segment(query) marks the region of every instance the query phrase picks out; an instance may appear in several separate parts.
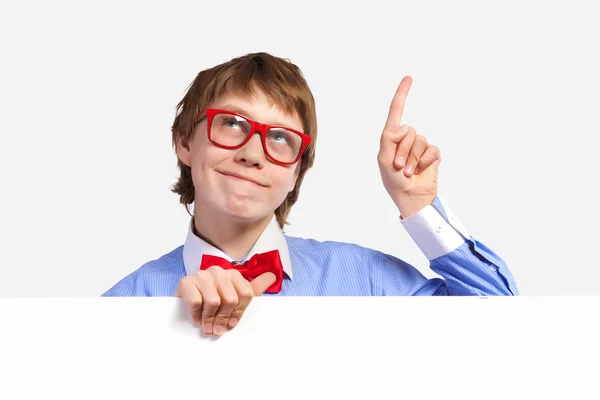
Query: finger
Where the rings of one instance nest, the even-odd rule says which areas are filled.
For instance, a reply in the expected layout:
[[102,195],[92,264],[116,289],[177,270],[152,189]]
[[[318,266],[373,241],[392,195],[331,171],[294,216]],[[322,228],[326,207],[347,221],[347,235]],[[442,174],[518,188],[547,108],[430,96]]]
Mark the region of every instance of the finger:
[[274,284],[276,280],[276,276],[271,272],[267,272],[261,275],[260,275],[251,282],[250,282],[255,296],[259,296],[263,294],[270,286]]
[[409,127],[408,134],[404,138],[397,146],[395,151],[394,164],[397,168],[401,168],[405,166],[407,159],[416,137],[416,132],[413,127]]
[[422,172],[435,162],[437,160],[441,161],[441,153],[438,147],[430,145],[421,157],[414,173],[418,174]]
[[213,333],[220,336],[226,331],[230,316],[238,304],[238,296],[230,277],[231,275],[224,271],[220,273],[216,283],[218,293],[220,297],[221,301],[220,305],[216,313],[213,328]]
[[[420,175],[426,175],[431,173],[435,175],[432,176],[436,176],[439,172],[439,166],[442,160],[438,158],[432,163],[427,167],[419,172]],[[437,178],[435,178],[436,180],[435,182],[437,186]]]
[[387,120],[380,139],[380,150],[378,156],[379,165],[390,169],[394,162],[394,155],[396,151],[398,143],[403,140],[408,133],[408,126],[401,125],[401,121],[409,89],[412,83],[412,78],[409,76],[405,76],[398,87],[391,104]]
[[410,177],[414,172],[422,156],[426,150],[428,145],[427,140],[424,136],[420,135],[416,135],[415,139],[407,159],[405,168],[404,169],[404,173],[406,177]]
[[214,277],[211,271],[214,268],[222,269],[219,267],[211,267],[204,271],[207,271],[196,280],[196,284],[203,298],[202,323],[203,331],[208,334],[213,333],[213,326],[216,313],[220,305],[221,300],[217,290]]
[[238,296],[238,304],[229,317],[228,328],[231,329],[237,325],[243,314],[249,304],[251,300],[254,295],[254,290],[250,282],[248,281],[236,270],[237,274],[232,274],[231,280],[236,291]]
[[181,297],[188,303],[192,318],[192,321],[196,324],[201,324],[202,316],[202,297],[200,292],[193,277],[194,276],[186,276],[180,280],[175,293],[175,297]]
[[408,93],[412,84],[412,77],[408,76],[405,76],[400,83],[397,89],[391,104],[388,116],[384,130],[387,129],[392,130],[397,129],[401,126],[401,121],[405,106]]

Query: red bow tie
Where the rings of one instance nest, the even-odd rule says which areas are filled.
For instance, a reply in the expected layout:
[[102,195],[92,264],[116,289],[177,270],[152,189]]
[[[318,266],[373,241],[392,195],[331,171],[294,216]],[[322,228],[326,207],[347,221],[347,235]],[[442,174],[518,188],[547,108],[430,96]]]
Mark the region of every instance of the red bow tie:
[[283,268],[278,249],[264,253],[257,253],[244,263],[234,264],[220,257],[211,255],[203,254],[201,263],[200,270],[204,270],[212,266],[218,266],[224,269],[229,269],[233,268],[239,270],[243,277],[249,281],[267,272],[272,272],[276,277],[276,282],[265,291],[268,293],[277,293],[281,291],[283,276]]

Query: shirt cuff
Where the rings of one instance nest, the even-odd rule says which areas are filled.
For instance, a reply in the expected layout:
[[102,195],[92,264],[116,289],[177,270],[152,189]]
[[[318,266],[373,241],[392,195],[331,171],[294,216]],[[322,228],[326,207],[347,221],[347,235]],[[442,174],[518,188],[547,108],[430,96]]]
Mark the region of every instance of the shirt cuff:
[[438,196],[433,204],[424,208],[417,213],[401,220],[402,224],[414,241],[424,254],[430,261],[447,254],[453,251],[462,245],[470,236],[462,224],[450,211]]
[[462,223],[450,209],[445,202],[442,197],[438,195],[434,201],[432,205],[444,218],[448,223],[462,235],[465,240],[470,240],[471,237],[469,233]]

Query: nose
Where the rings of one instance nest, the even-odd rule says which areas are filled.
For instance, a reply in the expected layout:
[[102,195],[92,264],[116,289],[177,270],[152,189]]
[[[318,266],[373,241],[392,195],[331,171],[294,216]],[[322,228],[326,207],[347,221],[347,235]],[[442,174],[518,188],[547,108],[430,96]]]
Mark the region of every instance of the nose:
[[266,157],[261,140],[261,133],[257,131],[252,134],[252,136],[250,139],[245,145],[238,149],[235,156],[235,160],[249,166],[255,166],[260,169],[264,167],[266,159]]

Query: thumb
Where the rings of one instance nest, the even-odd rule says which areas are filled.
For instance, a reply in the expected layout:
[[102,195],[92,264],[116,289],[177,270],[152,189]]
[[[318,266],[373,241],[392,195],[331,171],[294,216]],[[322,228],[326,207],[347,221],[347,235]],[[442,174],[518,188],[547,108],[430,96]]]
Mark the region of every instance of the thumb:
[[394,159],[396,155],[398,146],[403,139],[408,135],[410,129],[408,125],[402,125],[397,128],[385,128],[380,138],[380,150],[378,156],[378,160],[380,164],[388,168],[394,169]]
[[276,280],[276,276],[271,272],[265,272],[254,279],[250,282],[252,287],[254,291],[254,296],[259,296],[263,294],[270,286],[274,284]]

